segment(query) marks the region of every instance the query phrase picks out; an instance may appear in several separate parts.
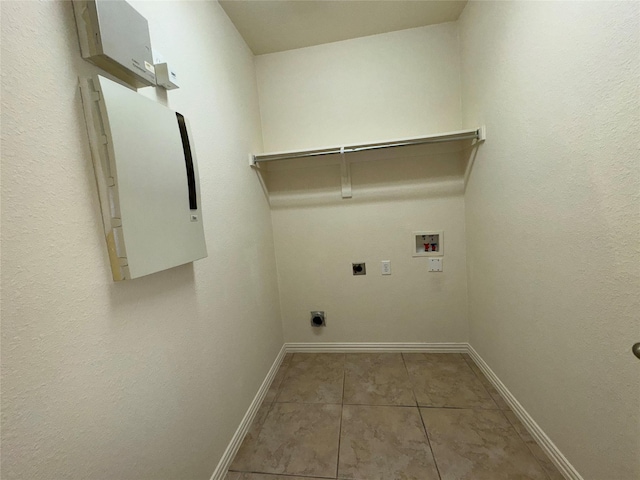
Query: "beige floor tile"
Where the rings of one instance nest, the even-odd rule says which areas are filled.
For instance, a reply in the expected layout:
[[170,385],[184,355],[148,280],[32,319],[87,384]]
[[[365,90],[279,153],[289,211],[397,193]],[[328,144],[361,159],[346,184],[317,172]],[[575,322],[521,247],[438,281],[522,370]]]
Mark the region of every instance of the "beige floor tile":
[[419,406],[473,408],[498,409],[496,404],[471,368],[460,354],[403,354],[412,386]]
[[280,391],[276,399],[277,402],[341,404],[343,392],[345,354],[300,354],[296,353],[291,360],[285,377],[280,387]]
[[503,398],[493,385],[483,373],[473,360],[468,354],[462,354],[465,360],[474,372],[495,402],[499,409],[509,411],[510,407]]
[[326,480],[326,478],[313,477],[287,476],[276,475],[268,474],[244,473],[239,475],[238,480]]
[[545,473],[510,423],[500,411],[460,409],[420,408],[442,480],[543,480],[547,478]]
[[551,460],[537,443],[526,428],[512,411],[506,411],[504,414],[528,447],[531,452],[543,468],[551,480],[563,480],[564,476],[560,472]]
[[341,431],[338,479],[377,480],[401,479],[406,480],[438,480],[438,475],[417,407],[403,407],[344,405]]
[[396,405],[415,406],[416,402],[401,354],[391,353],[374,354],[365,353],[361,354],[347,354],[345,363],[344,404],[381,405]]
[[510,411],[505,413],[505,415],[509,421],[526,444],[527,443],[536,443],[534,438],[530,434],[526,428],[520,421],[514,412]]
[[325,477],[335,477],[337,469],[338,448],[341,412],[342,405],[319,405],[315,406],[291,403],[274,403],[257,435],[244,441],[230,469],[235,471]]
[[528,445],[530,450],[534,456],[538,461],[543,468],[547,475],[550,480],[565,480],[565,478],[555,465],[549,458],[538,444]]
[[290,360],[290,365],[302,365],[313,366],[322,365],[343,367],[345,359],[345,353],[294,353]]
[[286,353],[284,357],[282,363],[282,365],[289,365],[294,355],[293,353]]
[[236,467],[238,462],[240,462],[244,458],[251,454],[250,449],[257,439],[262,429],[262,427],[267,416],[272,407],[273,403],[263,403],[254,418],[254,419],[249,430],[244,439],[230,467],[230,470],[238,470]]
[[275,401],[281,385],[286,375],[288,368],[288,364],[282,363],[277,372],[267,393],[263,402],[267,403]]
[[402,355],[406,363],[425,361],[436,364],[443,364],[447,365],[453,363],[466,363],[462,354],[458,353],[403,353]]
[[240,480],[240,476],[241,474],[237,472],[228,472],[224,480]]

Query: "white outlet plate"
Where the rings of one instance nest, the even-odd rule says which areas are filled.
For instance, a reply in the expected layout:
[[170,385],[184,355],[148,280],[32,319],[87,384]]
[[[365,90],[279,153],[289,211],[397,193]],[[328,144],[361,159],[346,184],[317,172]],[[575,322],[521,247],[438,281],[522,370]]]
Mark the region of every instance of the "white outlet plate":
[[440,257],[436,257],[432,258],[429,258],[429,267],[428,271],[431,272],[442,272],[443,270],[442,260],[444,260]]
[[391,268],[389,259],[381,262],[381,271],[382,275],[391,275]]

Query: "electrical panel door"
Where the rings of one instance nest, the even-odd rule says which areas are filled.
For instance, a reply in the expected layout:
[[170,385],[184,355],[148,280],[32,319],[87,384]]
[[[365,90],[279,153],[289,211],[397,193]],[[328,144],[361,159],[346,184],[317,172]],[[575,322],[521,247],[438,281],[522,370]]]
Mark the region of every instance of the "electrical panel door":
[[201,211],[199,176],[194,147],[187,121],[182,115],[119,84],[100,76],[81,80],[81,88],[100,199],[109,254],[114,280],[132,279],[207,257]]

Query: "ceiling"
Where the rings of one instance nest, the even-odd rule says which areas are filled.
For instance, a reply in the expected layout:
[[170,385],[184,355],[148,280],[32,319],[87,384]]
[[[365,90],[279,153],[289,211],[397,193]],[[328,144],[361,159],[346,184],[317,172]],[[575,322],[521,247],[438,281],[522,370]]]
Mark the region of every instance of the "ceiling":
[[330,0],[219,0],[220,4],[254,53],[258,55],[305,47],[376,34],[457,20],[468,1],[413,0],[344,0],[340,1]]

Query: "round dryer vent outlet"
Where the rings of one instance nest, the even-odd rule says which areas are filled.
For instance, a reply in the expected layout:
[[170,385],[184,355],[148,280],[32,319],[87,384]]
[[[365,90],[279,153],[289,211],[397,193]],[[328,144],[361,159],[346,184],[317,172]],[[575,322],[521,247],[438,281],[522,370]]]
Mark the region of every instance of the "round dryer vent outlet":
[[325,314],[324,311],[312,311],[311,314],[311,325],[314,327],[321,327],[326,326],[325,318]]

